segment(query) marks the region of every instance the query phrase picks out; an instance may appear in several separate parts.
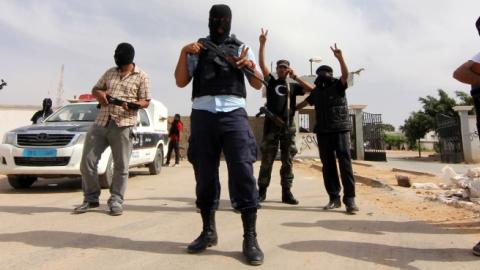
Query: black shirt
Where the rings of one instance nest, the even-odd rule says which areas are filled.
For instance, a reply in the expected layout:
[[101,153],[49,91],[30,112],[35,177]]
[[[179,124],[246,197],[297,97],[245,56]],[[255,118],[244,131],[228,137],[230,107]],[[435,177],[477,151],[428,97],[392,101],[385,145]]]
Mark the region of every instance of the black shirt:
[[316,114],[316,121],[315,132],[320,133],[325,133],[347,131],[351,129],[351,125],[349,121],[348,105],[346,98],[346,90],[349,86],[345,83],[344,85],[341,80],[335,79],[332,84],[325,86],[321,86],[317,85],[315,88],[305,100],[309,105],[314,105]]
[[[310,105],[318,106],[318,99],[321,98],[320,92],[328,87],[324,87],[316,86],[312,92],[310,94],[305,100]],[[342,80],[335,79],[334,83],[333,81],[334,86],[333,87],[339,92],[341,96],[345,96],[345,92],[348,87],[349,86],[345,83],[344,85],[341,81]]]
[[[285,120],[287,115],[286,109],[287,95],[286,97],[287,89],[285,80],[277,79],[271,74],[264,79],[268,82],[268,86],[266,90],[267,103],[266,104],[267,107],[271,112]],[[290,113],[295,112],[296,102],[296,96],[303,96],[304,94],[303,88],[297,83],[290,83]]]

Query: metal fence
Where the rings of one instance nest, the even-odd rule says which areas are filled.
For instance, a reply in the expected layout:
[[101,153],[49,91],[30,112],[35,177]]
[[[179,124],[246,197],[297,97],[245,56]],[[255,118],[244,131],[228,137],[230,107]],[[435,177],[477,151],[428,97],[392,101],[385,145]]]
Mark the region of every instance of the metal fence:
[[363,129],[365,156],[364,155],[365,160],[376,161],[387,161],[386,157],[384,135],[382,123],[382,114],[374,114],[363,112]]
[[460,121],[457,116],[450,116],[440,113],[436,115],[437,132],[439,136],[439,142],[441,161],[445,163],[460,163],[464,161],[461,130],[460,125]]

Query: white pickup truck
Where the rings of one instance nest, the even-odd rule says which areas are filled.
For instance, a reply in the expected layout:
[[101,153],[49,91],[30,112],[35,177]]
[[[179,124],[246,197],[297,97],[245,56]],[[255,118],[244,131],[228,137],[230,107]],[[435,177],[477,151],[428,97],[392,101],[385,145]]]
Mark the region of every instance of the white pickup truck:
[[[0,146],[0,174],[7,175],[10,185],[16,189],[28,188],[39,178],[75,177],[81,176],[80,164],[86,132],[93,123],[98,113],[97,102],[75,102],[62,107],[46,119],[43,123],[19,128],[6,133]],[[167,148],[168,138],[167,122],[168,114],[167,108],[159,101],[151,100],[149,108],[138,110],[138,123],[134,129],[135,137],[133,144],[133,149],[130,161],[130,167],[148,167],[150,174],[155,175],[160,173]],[[113,174],[113,161],[109,147],[102,156],[98,166],[99,181],[102,188],[109,188]]]

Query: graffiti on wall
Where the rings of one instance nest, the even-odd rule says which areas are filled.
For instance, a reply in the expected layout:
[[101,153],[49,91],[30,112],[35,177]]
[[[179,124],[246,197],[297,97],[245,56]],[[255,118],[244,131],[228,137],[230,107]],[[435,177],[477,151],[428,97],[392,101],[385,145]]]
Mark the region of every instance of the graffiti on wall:
[[316,134],[312,133],[300,133],[297,137],[297,147],[299,151],[298,155],[305,156],[317,156],[318,154],[318,144]]

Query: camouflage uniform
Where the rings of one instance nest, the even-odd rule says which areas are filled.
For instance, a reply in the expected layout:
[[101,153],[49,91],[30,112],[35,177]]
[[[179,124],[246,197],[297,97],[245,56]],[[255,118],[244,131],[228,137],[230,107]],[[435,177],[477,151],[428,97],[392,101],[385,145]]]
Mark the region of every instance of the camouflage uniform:
[[268,187],[270,183],[273,163],[277,155],[279,145],[280,143],[281,159],[282,165],[280,170],[281,182],[281,187],[290,189],[291,188],[294,176],[292,168],[293,166],[292,162],[293,158],[297,153],[298,151],[295,144],[295,137],[296,129],[294,121],[290,121],[290,126],[288,132],[285,132],[285,128],[281,128],[275,125],[270,119],[265,118],[263,138],[261,145],[262,158],[258,182],[259,187]]

